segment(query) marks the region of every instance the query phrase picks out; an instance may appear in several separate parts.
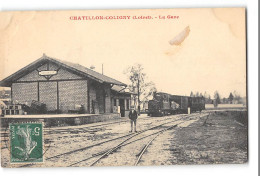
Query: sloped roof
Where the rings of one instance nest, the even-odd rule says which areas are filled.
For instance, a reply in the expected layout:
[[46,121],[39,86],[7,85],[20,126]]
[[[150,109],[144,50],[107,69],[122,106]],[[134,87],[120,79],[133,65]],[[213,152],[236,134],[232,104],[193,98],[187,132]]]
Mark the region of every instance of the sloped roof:
[[120,86],[115,85],[110,89],[117,92],[124,92],[125,87],[122,87]]
[[118,85],[114,85],[111,89],[113,91],[118,92],[116,93],[127,94],[136,94],[136,93],[129,91],[125,91],[128,90],[124,87]]
[[43,56],[30,64],[19,70],[1,81],[0,82],[0,86],[10,86],[12,82],[13,82],[20,78],[29,73],[38,67],[44,64],[49,61],[55,63],[60,66],[70,70],[84,77],[87,77],[95,80],[100,82],[101,83],[106,83],[123,86],[127,86],[127,85],[121,82],[102,74],[92,70],[88,68],[78,64],[73,63],[66,61],[64,61],[46,56],[44,53]]

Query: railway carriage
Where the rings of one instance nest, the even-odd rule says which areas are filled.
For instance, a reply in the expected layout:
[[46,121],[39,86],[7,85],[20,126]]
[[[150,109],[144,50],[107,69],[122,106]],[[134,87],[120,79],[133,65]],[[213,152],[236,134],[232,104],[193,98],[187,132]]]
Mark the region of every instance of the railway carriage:
[[171,95],[171,99],[179,105],[178,110],[177,108],[177,113],[188,113],[189,101],[188,97],[187,96]]
[[205,101],[204,97],[189,97],[189,101],[190,107],[191,112],[194,112],[198,111],[202,112],[200,111],[205,110]]

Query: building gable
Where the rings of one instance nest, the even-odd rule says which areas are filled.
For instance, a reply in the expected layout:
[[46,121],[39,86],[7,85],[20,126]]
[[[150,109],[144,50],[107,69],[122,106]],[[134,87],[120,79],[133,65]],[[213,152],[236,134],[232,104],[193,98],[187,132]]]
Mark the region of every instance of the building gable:
[[[63,61],[49,57],[44,54],[43,56],[35,61],[14,73],[1,81],[0,82],[0,86],[9,87],[14,83],[20,81],[20,82],[27,81],[35,81],[54,80],[52,81],[58,80],[65,79],[63,80],[74,79],[91,79],[101,83],[104,83],[112,85],[117,85],[126,86],[126,84],[104,75],[94,71],[86,67],[66,61]],[[38,76],[37,74],[38,71]],[[60,74],[57,73],[59,72]]]
[[[79,79],[83,79],[83,77],[77,75],[65,69],[60,67],[56,64],[52,63],[47,63],[49,64],[45,64],[41,66],[40,66],[34,70],[20,78],[15,82],[22,82],[27,81],[25,82],[35,81],[39,81],[56,80],[64,80]],[[41,75],[39,74],[43,71],[54,71],[57,73],[53,75],[49,75],[45,76],[46,75]]]

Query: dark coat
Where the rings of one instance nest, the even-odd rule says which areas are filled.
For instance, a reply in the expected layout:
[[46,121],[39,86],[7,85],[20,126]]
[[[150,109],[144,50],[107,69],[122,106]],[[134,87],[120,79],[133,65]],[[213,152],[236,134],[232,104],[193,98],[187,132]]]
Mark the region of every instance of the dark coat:
[[135,109],[132,113],[132,110],[130,110],[129,115],[129,119],[134,120],[136,120],[138,117],[137,111]]

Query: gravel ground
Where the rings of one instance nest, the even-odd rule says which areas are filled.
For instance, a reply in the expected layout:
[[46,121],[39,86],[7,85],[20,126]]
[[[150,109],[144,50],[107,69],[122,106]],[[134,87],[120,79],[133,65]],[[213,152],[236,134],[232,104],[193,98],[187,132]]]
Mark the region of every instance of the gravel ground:
[[[118,140],[105,143],[89,149],[80,151],[67,155],[55,158],[49,159],[48,158],[67,152],[73,151],[87,146],[93,145],[122,136],[129,134],[130,127],[130,123],[128,118],[121,118],[126,122],[112,123],[114,124],[104,125],[109,122],[103,122],[92,124],[83,125],[77,126],[46,128],[44,130],[44,139],[45,143],[44,147],[46,151],[44,155],[45,162],[40,164],[25,165],[28,167],[65,167],[71,164],[84,159],[92,156],[92,154],[95,154],[115,146],[118,142],[119,144],[123,139]],[[152,126],[158,125],[158,123],[162,123],[168,120],[172,120],[179,117],[180,115],[169,116],[163,117],[148,117],[145,115],[141,115],[138,120],[137,129],[139,131],[146,129]],[[4,129],[1,129],[1,161],[2,167],[19,167],[23,164],[8,164],[10,157],[10,152],[8,148],[6,148],[6,143],[8,146],[8,142],[3,142],[10,139],[7,137],[3,137]],[[83,166],[87,166],[86,162]],[[110,121],[111,123],[116,121]],[[80,164],[75,166],[81,166]]]
[[[140,131],[167,122],[176,120],[176,122],[165,124],[162,128],[182,122],[175,128],[161,133],[151,144],[147,149],[141,159],[138,165],[161,165],[184,164],[200,164],[223,163],[243,163],[247,161],[247,124],[243,124],[236,116],[238,114],[217,114],[211,114],[204,124],[207,114],[192,114],[193,118],[186,120],[180,115],[174,115],[163,117],[149,117],[142,115],[138,120],[137,130]],[[129,130],[130,124],[128,120],[124,122],[103,125],[108,122],[85,125],[65,127],[57,127],[45,129],[45,136],[44,134],[46,152],[44,156],[45,160],[43,164],[30,164],[25,166],[30,167],[66,167],[71,165],[76,166],[88,166],[100,156],[93,157],[93,155],[107,150],[115,146],[127,138],[122,138],[101,144],[93,147],[57,157],[48,159],[56,155],[93,145],[122,136],[129,134]],[[98,162],[94,166],[130,166],[134,165],[139,153],[146,143],[155,136],[151,136],[122,147],[117,151]],[[2,167],[20,167],[23,165],[9,165],[9,150],[3,146],[4,142],[2,137],[2,153],[1,159]],[[138,138],[130,139],[133,141],[139,138],[144,137],[162,129],[155,129],[138,135]]]
[[[236,113],[227,113],[217,112],[210,115],[205,123],[206,118],[203,118],[195,123],[186,128],[179,130],[174,137],[171,142],[171,146],[172,154],[173,158],[171,164],[176,164],[238,164],[247,162],[248,158],[247,157],[248,151],[247,153],[248,146],[247,139],[248,133],[247,124],[237,123],[237,120],[240,119],[240,112]],[[247,111],[243,113],[247,115]]]
[[[247,132],[248,134],[247,124],[238,122],[241,117],[241,112],[231,112],[227,113],[223,112],[218,112],[216,113],[212,113],[208,118],[204,117],[188,126],[177,129],[174,131],[169,131],[163,134],[153,142],[153,145],[149,149],[144,160],[145,162],[139,164],[144,165],[165,165],[198,164],[239,164],[246,163],[248,159]],[[243,116],[247,116],[247,112],[243,112]]]

